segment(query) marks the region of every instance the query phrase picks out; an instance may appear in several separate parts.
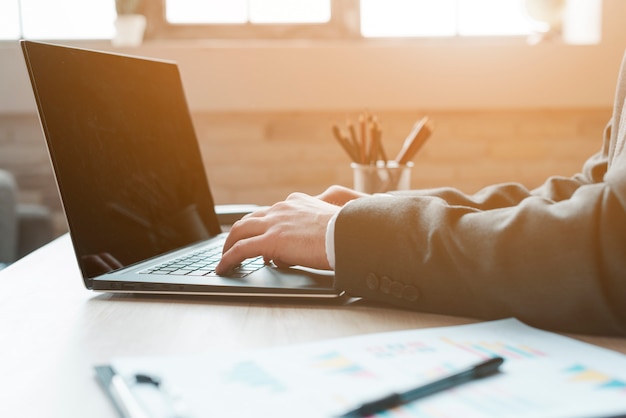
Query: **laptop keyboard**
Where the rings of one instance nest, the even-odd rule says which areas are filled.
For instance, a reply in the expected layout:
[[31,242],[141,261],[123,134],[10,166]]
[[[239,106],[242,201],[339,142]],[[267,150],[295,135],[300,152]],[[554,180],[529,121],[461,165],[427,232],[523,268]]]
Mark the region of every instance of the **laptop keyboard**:
[[[221,245],[200,250],[154,266],[143,270],[138,273],[143,274],[173,275],[196,276],[203,276],[216,277],[215,268],[221,258],[222,250]],[[265,264],[262,257],[255,257],[244,261],[227,276],[234,278],[242,278],[263,267]]]

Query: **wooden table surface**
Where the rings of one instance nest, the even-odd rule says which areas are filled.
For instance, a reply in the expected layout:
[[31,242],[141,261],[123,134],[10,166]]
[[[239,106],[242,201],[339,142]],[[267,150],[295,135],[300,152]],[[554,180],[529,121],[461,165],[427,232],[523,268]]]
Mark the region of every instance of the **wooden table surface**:
[[[183,354],[243,350],[284,345],[368,333],[472,323],[472,319],[420,313],[352,300],[331,303],[310,301],[262,300],[225,298],[110,295],[94,293],[84,288],[68,235],[64,235],[0,272],[0,417],[117,417],[116,412],[95,380],[93,366],[104,363],[116,356]],[[626,353],[626,339],[589,336],[574,336],[585,341]]]

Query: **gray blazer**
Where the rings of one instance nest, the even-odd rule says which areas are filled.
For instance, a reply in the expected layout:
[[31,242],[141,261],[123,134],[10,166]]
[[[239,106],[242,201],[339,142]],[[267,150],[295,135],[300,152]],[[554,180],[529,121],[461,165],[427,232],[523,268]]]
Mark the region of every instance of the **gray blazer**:
[[373,196],[349,202],[339,213],[335,226],[335,260],[336,286],[349,294],[421,311],[489,319],[516,317],[530,325],[567,332],[626,334],[626,108],[626,54],[622,63],[617,89],[613,115],[605,131],[602,150],[586,162],[581,173],[570,178],[554,177],[535,190],[528,190],[519,184],[509,183],[488,187],[471,196],[449,188],[394,193],[390,196]]

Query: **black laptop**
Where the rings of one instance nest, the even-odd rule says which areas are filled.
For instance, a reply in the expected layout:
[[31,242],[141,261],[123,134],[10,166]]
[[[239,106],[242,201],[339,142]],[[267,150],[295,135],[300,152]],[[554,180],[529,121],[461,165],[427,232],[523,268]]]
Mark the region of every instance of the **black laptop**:
[[20,41],[23,51],[76,256],[87,288],[97,291],[109,292],[334,298],[341,294],[333,288],[333,272],[297,268],[280,269],[259,259],[246,260],[228,278],[215,275],[214,267],[221,254],[225,236],[219,224],[177,65],[170,62],[30,41]]

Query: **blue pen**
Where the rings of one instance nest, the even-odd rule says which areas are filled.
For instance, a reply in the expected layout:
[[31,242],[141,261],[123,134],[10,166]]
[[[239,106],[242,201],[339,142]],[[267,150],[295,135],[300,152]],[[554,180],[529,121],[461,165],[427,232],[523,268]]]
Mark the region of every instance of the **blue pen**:
[[500,357],[494,357],[463,370],[432,382],[422,386],[417,387],[401,393],[394,393],[366,403],[339,416],[341,418],[356,418],[369,416],[410,402],[433,394],[471,381],[491,375],[497,372],[504,359]]

